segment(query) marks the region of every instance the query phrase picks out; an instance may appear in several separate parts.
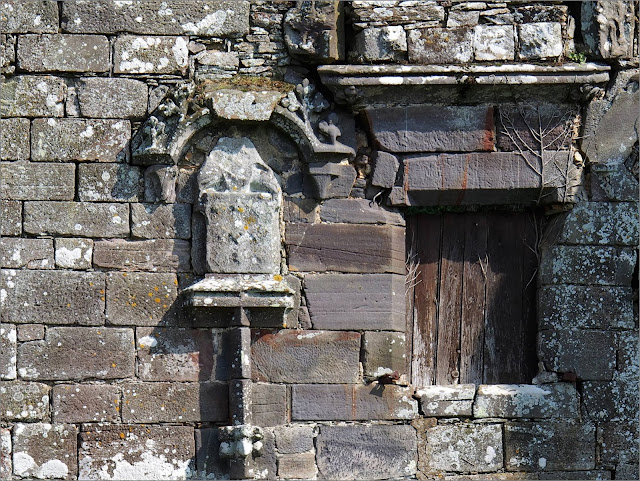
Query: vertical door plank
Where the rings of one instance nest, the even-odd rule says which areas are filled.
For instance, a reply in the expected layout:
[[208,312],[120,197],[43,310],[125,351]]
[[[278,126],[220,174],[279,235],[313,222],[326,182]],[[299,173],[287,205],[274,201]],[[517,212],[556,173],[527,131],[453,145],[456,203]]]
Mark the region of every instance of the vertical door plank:
[[522,302],[522,315],[521,338],[522,353],[521,358],[521,383],[530,383],[537,372],[537,364],[536,341],[537,333],[536,272],[538,261],[535,251],[537,239],[535,225],[538,220],[532,212],[522,214],[523,223],[522,230],[523,255]]

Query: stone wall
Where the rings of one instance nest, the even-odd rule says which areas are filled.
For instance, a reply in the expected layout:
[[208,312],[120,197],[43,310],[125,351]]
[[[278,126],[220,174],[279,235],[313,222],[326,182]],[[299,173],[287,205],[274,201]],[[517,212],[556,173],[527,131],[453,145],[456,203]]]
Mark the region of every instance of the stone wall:
[[[638,335],[638,9],[634,2],[354,2],[4,0],[0,14],[0,479],[87,479],[307,479],[638,479]],[[415,352],[407,276],[406,219],[416,210],[480,209],[484,206],[537,208],[545,227],[538,244],[538,374],[529,384],[424,386],[413,383],[412,358]]]

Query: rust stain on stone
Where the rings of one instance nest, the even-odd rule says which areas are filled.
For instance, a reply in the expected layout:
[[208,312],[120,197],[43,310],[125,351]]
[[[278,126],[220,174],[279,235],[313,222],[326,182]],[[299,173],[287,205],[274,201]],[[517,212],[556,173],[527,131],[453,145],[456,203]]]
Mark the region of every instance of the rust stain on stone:
[[483,140],[482,145],[483,150],[488,151],[492,151],[494,148],[495,133],[494,132],[495,125],[494,124],[494,109],[491,105],[487,110],[485,121],[485,132]]
[[465,157],[465,162],[460,188],[460,192],[456,200],[455,204],[460,205],[463,199],[466,192],[468,181],[468,169],[472,154],[466,154]]

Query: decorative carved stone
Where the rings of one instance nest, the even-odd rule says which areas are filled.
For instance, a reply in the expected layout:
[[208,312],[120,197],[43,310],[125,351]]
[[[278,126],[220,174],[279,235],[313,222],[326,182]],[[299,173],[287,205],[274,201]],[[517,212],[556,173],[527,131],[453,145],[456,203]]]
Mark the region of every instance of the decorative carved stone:
[[331,63],[344,59],[344,28],[342,16],[342,1],[298,1],[296,8],[291,9],[286,13],[284,27],[285,41],[290,54],[294,57],[301,57],[305,62],[320,63]]

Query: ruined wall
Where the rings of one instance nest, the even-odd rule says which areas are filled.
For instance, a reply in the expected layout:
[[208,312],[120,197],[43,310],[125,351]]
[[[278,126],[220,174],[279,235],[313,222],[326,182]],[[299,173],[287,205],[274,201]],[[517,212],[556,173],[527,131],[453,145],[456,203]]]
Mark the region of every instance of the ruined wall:
[[[254,478],[385,479],[391,478],[500,479],[638,479],[637,249],[638,239],[638,10],[634,2],[304,2],[7,0],[0,5],[0,389],[0,477],[12,479]],[[545,229],[538,247],[538,376],[528,384],[423,386],[412,382],[413,327],[407,309],[405,226],[412,209],[476,208],[481,205],[546,206]],[[549,129],[541,142],[527,123],[533,114]],[[238,252],[256,254],[249,264]]]

